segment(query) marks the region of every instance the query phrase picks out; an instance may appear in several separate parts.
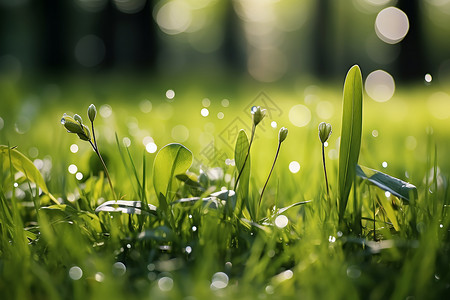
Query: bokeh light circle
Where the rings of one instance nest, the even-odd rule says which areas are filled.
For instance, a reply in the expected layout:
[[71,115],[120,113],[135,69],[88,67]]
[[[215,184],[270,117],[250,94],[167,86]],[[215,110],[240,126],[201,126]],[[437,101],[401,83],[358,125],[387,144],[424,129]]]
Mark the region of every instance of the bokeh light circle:
[[381,70],[376,70],[369,74],[366,79],[365,84],[365,89],[367,93],[371,98],[377,102],[385,102],[391,99],[395,91],[395,83],[393,78],[390,74],[385,71]]
[[303,127],[309,124],[309,123],[311,119],[311,113],[309,109],[304,105],[300,104],[296,105],[295,105],[290,109],[289,114],[289,119],[292,124],[298,127]]
[[401,10],[395,7],[387,7],[379,12],[376,18],[375,25],[375,30],[378,37],[384,42],[390,44],[395,44],[401,41],[405,37],[408,32],[409,28],[409,21],[407,15]]

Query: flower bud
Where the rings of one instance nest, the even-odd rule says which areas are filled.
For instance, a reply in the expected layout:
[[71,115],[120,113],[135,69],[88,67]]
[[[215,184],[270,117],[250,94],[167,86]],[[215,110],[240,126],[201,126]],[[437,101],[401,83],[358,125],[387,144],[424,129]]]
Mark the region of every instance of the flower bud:
[[321,143],[325,143],[328,139],[332,132],[332,129],[331,124],[323,122],[321,122],[318,127],[319,133],[319,138],[321,142]]
[[61,120],[61,123],[66,129],[69,133],[82,133],[83,131],[80,124],[72,117],[66,114],[64,114]]
[[280,127],[279,134],[279,143],[282,143],[286,138],[288,133],[288,129],[284,127],[282,127],[281,129]]
[[78,115],[74,115],[74,117],[72,117],[66,114],[64,114],[61,120],[61,123],[66,129],[69,133],[74,133],[78,135],[80,139],[87,141],[91,140],[90,132],[87,126],[83,125],[81,117]]
[[256,107],[252,109],[253,118],[253,122],[256,127],[264,118],[266,113],[266,109],[261,109],[261,107],[259,106]]
[[73,119],[79,123],[81,126],[83,123],[81,116],[80,116],[77,114],[75,114],[73,118]]
[[88,141],[92,140],[91,139],[89,128],[85,125],[82,125],[82,132],[78,133],[77,134],[81,140]]
[[91,104],[88,108],[88,116],[90,121],[93,122],[95,118],[97,113],[96,108],[94,104]]

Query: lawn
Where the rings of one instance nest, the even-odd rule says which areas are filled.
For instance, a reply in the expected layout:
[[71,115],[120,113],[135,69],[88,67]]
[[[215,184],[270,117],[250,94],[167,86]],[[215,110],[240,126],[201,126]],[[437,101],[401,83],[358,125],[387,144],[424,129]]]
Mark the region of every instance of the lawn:
[[[5,299],[208,299],[215,298],[264,299],[441,299],[450,293],[450,250],[448,204],[450,159],[446,156],[450,134],[448,130],[449,107],[445,99],[448,87],[430,85],[398,86],[394,96],[387,102],[376,102],[364,93],[359,164],[380,171],[417,187],[417,196],[404,199],[359,177],[355,179],[345,214],[340,221],[337,208],[339,195],[338,169],[343,103],[343,82],[320,83],[305,79],[264,86],[238,78],[146,78],[110,76],[65,78],[47,82],[42,79],[20,84],[2,82],[0,92],[0,144],[9,146],[2,148],[0,201],[0,291]],[[90,126],[87,110],[91,103],[96,105],[95,131],[99,150],[107,165],[115,189],[112,193],[98,158],[89,143],[66,131],[61,122],[64,113],[80,115],[86,125]],[[12,156],[19,152],[29,158],[40,172],[48,189],[48,194],[32,175],[18,172]],[[320,122],[329,122],[333,128],[325,149],[330,192],[326,190],[318,128]],[[266,116],[256,129],[247,164],[242,165],[251,133],[253,105],[267,109]],[[288,128],[288,135],[281,145],[278,157],[263,197],[261,192],[273,163],[279,141],[278,134],[281,127]],[[237,189],[236,199],[229,193],[241,172],[249,190]],[[241,147],[237,141],[240,129],[245,129],[248,138],[240,135]],[[165,203],[156,193],[162,185]],[[111,200],[129,201],[108,205],[102,204]],[[222,190],[221,197],[207,197]],[[167,152],[171,146],[179,157]]]

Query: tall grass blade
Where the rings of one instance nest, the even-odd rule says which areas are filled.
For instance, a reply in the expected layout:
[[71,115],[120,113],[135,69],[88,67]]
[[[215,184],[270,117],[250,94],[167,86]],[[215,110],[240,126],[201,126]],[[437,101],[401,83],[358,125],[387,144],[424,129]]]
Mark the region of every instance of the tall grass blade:
[[343,108],[342,125],[340,146],[338,180],[339,196],[338,200],[339,208],[339,219],[342,220],[343,218],[352,184],[354,180],[356,165],[358,161],[361,143],[362,123],[362,80],[360,68],[356,65],[348,71],[344,85],[343,100]]

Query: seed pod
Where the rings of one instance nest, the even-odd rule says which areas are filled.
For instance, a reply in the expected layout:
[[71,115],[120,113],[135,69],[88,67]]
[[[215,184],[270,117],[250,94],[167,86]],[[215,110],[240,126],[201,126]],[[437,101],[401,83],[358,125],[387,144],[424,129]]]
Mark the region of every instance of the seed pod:
[[266,114],[266,109],[261,109],[261,107],[259,106],[255,107],[257,108],[252,109],[253,118],[253,122],[256,127],[264,118]]
[[282,143],[286,138],[288,133],[288,129],[284,127],[282,127],[281,129],[280,127],[279,134],[279,143]]
[[331,124],[323,122],[321,122],[318,127],[319,133],[319,138],[321,142],[321,143],[325,143],[328,139],[332,132],[332,128]]
[[91,104],[88,108],[88,116],[90,121],[93,122],[95,119],[97,112],[96,108],[94,104]]

